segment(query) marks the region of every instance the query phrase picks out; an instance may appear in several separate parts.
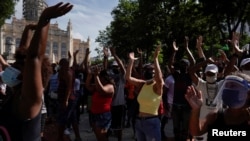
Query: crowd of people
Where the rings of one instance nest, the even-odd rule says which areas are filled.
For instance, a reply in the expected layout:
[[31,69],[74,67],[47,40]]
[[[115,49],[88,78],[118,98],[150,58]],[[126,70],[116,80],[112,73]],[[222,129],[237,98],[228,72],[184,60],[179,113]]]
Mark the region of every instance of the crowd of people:
[[[203,40],[202,36],[197,37],[196,48],[198,52],[199,60],[195,59],[189,48],[189,39],[185,36],[183,49],[188,56],[176,61],[175,55],[180,49],[173,40],[172,53],[167,64],[160,64],[158,60],[162,45],[158,44],[154,51],[152,62],[143,62],[143,52],[140,48],[135,52],[127,52],[129,60],[126,62],[117,56],[115,47],[104,47],[102,63],[94,66],[88,60],[91,51],[87,47],[85,57],[81,63],[76,62],[79,50],[74,51],[72,56],[70,51],[67,58],[63,58],[57,63],[51,63],[49,59],[45,54],[50,20],[67,14],[74,6],[69,3],[60,3],[47,8],[43,11],[37,24],[29,24],[24,29],[20,44],[15,53],[15,62],[11,64],[7,63],[0,55],[0,107],[0,140],[9,141],[45,141],[44,130],[47,122],[57,122],[57,141],[62,141],[69,128],[73,129],[76,141],[83,141],[79,129],[80,113],[89,114],[89,124],[98,141],[108,141],[111,134],[116,136],[118,141],[123,141],[123,128],[132,128],[134,139],[138,141],[202,141],[229,138],[238,139],[245,141],[250,139],[250,58],[249,54],[240,48],[238,35],[234,33],[231,40],[227,42],[232,51],[228,54],[221,50],[219,56],[212,56],[206,57],[203,51]],[[113,60],[108,58],[112,56]]]

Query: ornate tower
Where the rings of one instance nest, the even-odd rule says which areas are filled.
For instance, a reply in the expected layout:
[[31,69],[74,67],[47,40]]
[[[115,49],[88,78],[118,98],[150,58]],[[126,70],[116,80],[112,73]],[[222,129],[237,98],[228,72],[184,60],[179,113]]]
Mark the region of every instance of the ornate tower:
[[46,2],[43,0],[23,0],[23,16],[26,20],[31,21],[38,21],[39,18],[43,10],[48,6]]

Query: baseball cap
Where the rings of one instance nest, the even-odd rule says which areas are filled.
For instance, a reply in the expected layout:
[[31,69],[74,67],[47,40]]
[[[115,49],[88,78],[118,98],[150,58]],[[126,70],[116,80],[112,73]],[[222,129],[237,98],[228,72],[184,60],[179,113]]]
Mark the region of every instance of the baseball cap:
[[241,108],[245,103],[247,98],[249,87],[248,82],[244,79],[238,76],[232,75],[227,75],[225,79],[222,86],[221,87],[218,94],[219,96],[220,94],[223,104],[226,105],[231,108]]
[[116,61],[113,61],[112,66],[118,66],[118,65]]
[[188,66],[190,66],[190,63],[188,59],[181,59],[180,63],[181,62],[182,64],[182,62],[186,64]]
[[240,68],[241,67],[249,63],[250,63],[250,58],[246,58],[242,60],[240,64]]
[[205,69],[205,73],[210,72],[214,73],[218,73],[218,69],[217,65],[213,64],[208,64]]

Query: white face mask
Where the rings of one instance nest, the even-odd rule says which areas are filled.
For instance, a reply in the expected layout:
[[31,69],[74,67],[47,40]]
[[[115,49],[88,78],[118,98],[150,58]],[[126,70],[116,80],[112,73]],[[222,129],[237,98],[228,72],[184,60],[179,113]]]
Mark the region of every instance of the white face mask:
[[12,67],[7,67],[4,71],[1,77],[2,77],[2,81],[10,87],[13,87],[19,84],[21,81],[17,79],[18,76],[21,72],[18,70]]
[[217,79],[217,74],[213,76],[206,76],[206,81],[209,83],[215,83]]
[[250,77],[250,70],[242,70],[243,73],[249,75]]

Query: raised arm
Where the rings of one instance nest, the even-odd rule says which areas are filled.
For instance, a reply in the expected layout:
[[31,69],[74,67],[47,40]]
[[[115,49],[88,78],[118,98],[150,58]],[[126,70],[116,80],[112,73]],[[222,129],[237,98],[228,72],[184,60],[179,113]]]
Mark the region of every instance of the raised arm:
[[200,36],[196,39],[196,46],[198,53],[199,59],[204,61],[205,59],[206,61],[206,56],[205,56],[202,48],[203,42],[203,38],[204,37]]
[[88,91],[93,92],[95,89],[95,85],[92,85],[91,82],[93,75],[93,73],[92,73],[90,68],[88,64],[85,69],[86,69],[87,73],[86,83],[86,87]]
[[214,60],[211,58],[208,59],[198,63],[195,65],[190,67],[188,73],[189,71],[189,74],[192,80],[195,85],[198,85],[199,78],[196,73],[200,68],[204,68],[207,64],[212,63],[214,63]]
[[186,35],[184,40],[185,44],[185,50],[187,51],[189,62],[190,60],[190,66],[193,66],[196,62],[194,58],[192,53],[189,48],[189,39]]
[[121,59],[117,56],[116,51],[114,47],[110,47],[110,51],[112,56],[113,56],[117,63],[120,68],[121,73],[125,75],[126,70],[125,69],[124,65]]
[[185,95],[185,97],[192,109],[191,112],[189,123],[189,128],[191,135],[196,136],[202,135],[203,132],[200,125],[200,112],[203,101],[201,92],[196,90],[193,86],[189,86]]
[[[99,93],[107,96],[113,96],[114,92],[114,85],[110,84],[103,85],[101,81],[100,82],[100,77],[99,78],[100,73],[100,69],[101,68],[97,67],[96,66],[94,75],[95,79],[95,87],[98,92],[99,90]],[[107,77],[105,76],[100,76],[102,77]],[[106,75],[108,75],[107,73]]]
[[158,59],[159,53],[160,55],[161,45],[158,45],[156,49],[155,48],[154,59],[154,67],[155,73],[154,78],[156,82],[156,93],[160,95],[162,95],[163,91],[163,83],[164,85],[163,77],[159,63]]
[[169,68],[171,73],[174,73],[174,65],[176,52],[178,51],[178,46],[177,48],[176,43],[177,42],[173,41],[172,51],[173,51],[170,58],[168,65]]
[[241,57],[243,52],[244,51],[240,49],[239,46],[239,35],[238,35],[234,33],[233,32],[233,36],[231,41],[231,45],[233,48],[233,52],[231,53],[233,53],[232,57],[231,57],[229,62],[226,67],[224,71],[224,76],[226,76],[235,71],[238,70],[237,64],[239,57]]
[[27,55],[25,62],[24,68],[22,72],[23,73],[22,90],[21,96],[23,101],[20,105],[19,107],[23,118],[34,118],[40,111],[39,109],[41,108],[43,91],[44,90],[42,82],[42,73],[41,75],[42,62],[44,58],[46,49],[48,32],[49,28],[50,19],[59,17],[65,14],[71,10],[73,6],[68,3],[64,5],[62,2],[53,6],[46,8],[42,13],[39,20],[28,50]]
[[143,78],[143,51],[141,49],[137,48],[137,51],[139,55],[139,59],[138,68],[138,73],[140,77],[138,78]]
[[89,57],[90,51],[88,47],[86,50],[85,56],[80,66],[82,68],[83,72],[87,73],[88,70],[87,70],[89,59]]
[[134,60],[138,59],[134,57],[134,52],[130,52],[129,55],[129,61],[126,71],[125,76],[127,81],[132,84],[136,86],[136,87],[140,87],[142,83],[145,83],[145,81],[141,79],[138,79],[132,76],[131,73],[132,75],[132,70],[134,62]]
[[78,67],[77,56],[77,55],[79,52],[79,50],[76,50],[73,54],[73,68],[74,68]]
[[107,47],[103,47],[103,52],[104,56],[103,61],[103,65],[104,69],[108,69],[108,59],[109,55],[108,48]]

